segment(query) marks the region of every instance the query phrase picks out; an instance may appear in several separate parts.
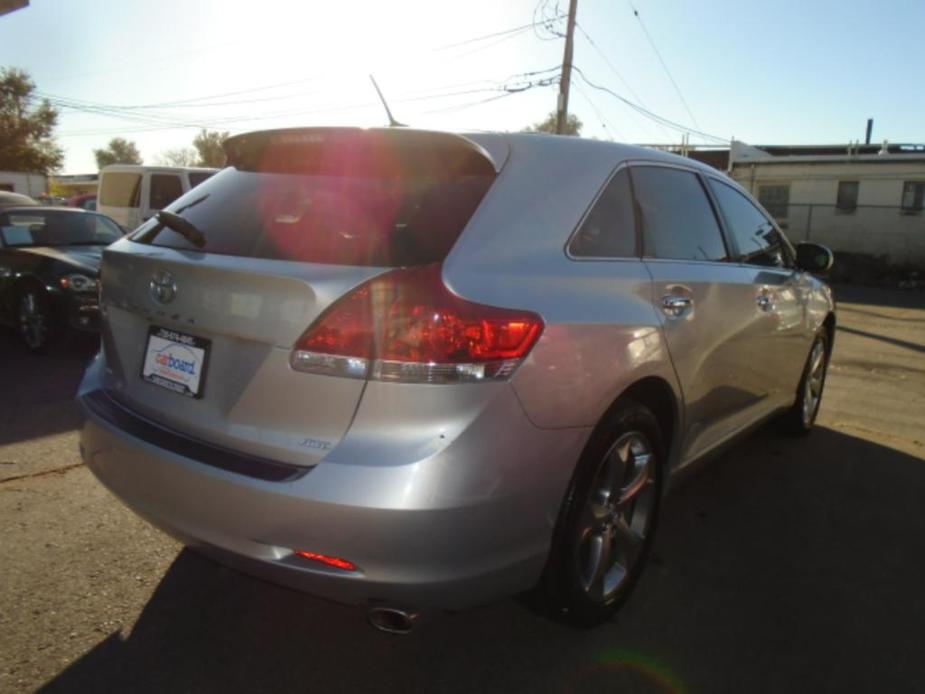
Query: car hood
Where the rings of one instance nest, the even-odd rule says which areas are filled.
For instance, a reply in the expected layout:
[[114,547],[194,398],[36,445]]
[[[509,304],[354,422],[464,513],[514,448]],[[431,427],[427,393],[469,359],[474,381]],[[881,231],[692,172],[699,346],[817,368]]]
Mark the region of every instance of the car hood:
[[82,246],[35,247],[21,248],[17,249],[24,253],[47,257],[73,266],[77,269],[94,275],[98,272],[101,262],[104,246]]

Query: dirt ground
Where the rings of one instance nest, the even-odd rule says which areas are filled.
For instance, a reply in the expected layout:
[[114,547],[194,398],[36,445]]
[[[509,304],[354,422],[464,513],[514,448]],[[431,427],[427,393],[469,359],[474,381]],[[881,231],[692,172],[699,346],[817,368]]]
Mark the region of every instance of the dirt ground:
[[72,399],[91,346],[41,360],[24,355],[5,332],[0,341],[0,691],[229,692],[411,692],[638,692],[925,691],[925,663],[920,652],[925,616],[925,293],[838,287],[840,325],[818,428],[806,439],[784,439],[767,426],[688,477],[666,502],[652,562],[630,602],[610,624],[593,631],[575,631],[542,618],[516,599],[435,620],[403,638],[372,631],[360,613],[240,575],[193,554],[137,519],[96,482],[77,454],[78,415]]

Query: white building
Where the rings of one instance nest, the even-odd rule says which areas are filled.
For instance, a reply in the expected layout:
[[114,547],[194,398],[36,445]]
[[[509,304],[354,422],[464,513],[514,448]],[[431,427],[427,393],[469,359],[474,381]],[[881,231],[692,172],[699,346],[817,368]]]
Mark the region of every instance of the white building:
[[45,193],[47,189],[47,179],[43,174],[35,173],[0,171],[0,190],[9,192],[13,192],[34,197]]
[[749,190],[778,220],[793,241],[813,240],[828,245],[835,251],[883,257],[890,263],[925,266],[925,145],[879,145],[752,147],[734,140],[729,155],[729,175]]

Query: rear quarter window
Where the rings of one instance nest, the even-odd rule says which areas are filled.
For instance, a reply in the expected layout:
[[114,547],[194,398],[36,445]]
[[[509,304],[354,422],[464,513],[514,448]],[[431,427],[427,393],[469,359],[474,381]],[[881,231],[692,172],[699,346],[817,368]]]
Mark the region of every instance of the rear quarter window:
[[140,190],[142,177],[141,173],[119,172],[103,172],[102,177],[99,204],[112,207],[138,207],[140,203]]
[[568,250],[572,256],[582,258],[621,258],[637,256],[636,232],[632,193],[627,168],[622,168],[610,180],[588,213],[569,243]]

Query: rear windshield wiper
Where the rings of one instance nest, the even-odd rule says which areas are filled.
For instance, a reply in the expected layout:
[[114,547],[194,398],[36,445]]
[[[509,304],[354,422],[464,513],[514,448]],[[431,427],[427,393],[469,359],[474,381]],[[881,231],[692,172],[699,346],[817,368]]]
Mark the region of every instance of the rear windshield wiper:
[[205,235],[191,222],[173,213],[162,210],[155,215],[158,222],[179,234],[196,247],[201,248],[205,245],[206,241]]

